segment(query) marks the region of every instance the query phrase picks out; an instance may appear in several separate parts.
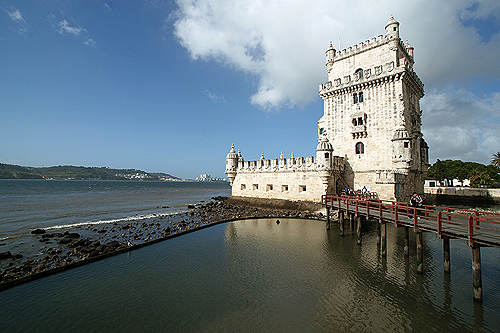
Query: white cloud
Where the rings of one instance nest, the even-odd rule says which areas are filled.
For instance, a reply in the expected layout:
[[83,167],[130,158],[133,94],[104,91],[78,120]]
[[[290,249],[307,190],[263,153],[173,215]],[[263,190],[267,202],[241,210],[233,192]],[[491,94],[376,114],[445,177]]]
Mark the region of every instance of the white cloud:
[[276,0],[263,1],[247,0],[176,0],[179,7],[174,25],[175,34],[194,59],[214,59],[228,66],[255,75],[258,79],[258,87],[251,100],[255,104],[265,107],[279,107],[285,104],[304,104],[316,97],[316,86],[327,76],[324,66],[324,53],[331,39],[338,48],[338,38],[341,38],[343,47],[354,44],[385,32],[384,27],[392,12],[401,23],[401,36],[415,46],[416,69],[426,84],[441,84],[456,80],[466,81],[478,76],[494,78],[500,76],[500,66],[491,66],[500,51],[500,35],[498,29],[488,43],[484,43],[474,26],[466,26],[462,20],[469,19],[498,21],[500,17],[500,2],[488,1],[452,0],[433,2],[388,0],[383,2],[310,0],[298,0],[287,2]]
[[226,102],[224,96],[220,96],[208,90],[204,90],[203,93],[210,99],[214,102],[221,102],[225,103]]
[[7,14],[8,14],[12,21],[24,21],[24,20],[21,13],[18,9],[13,8],[12,11],[10,11],[6,10]]
[[488,164],[492,154],[500,150],[500,93],[495,93],[488,96],[478,97],[464,89],[456,89],[449,87],[444,90],[430,92],[422,102],[423,116],[423,133],[430,147],[430,158],[432,163],[437,159],[461,159],[467,161],[474,161]]
[[63,20],[58,23],[58,32],[63,35],[64,34],[73,34],[73,35],[78,37],[82,32],[82,28],[74,26],[70,26],[69,22],[65,20]]
[[75,24],[71,24],[65,19],[59,20],[55,14],[52,13],[47,16],[47,19],[51,24],[54,30],[61,35],[71,35],[82,40],[84,45],[90,46],[95,48],[97,45],[96,41],[90,36],[87,30]]
[[[423,130],[431,148],[431,158],[460,158],[488,163],[492,153],[498,151],[500,121],[498,115],[500,108],[498,86],[500,71],[497,58],[500,53],[500,0],[442,0],[438,1],[400,0],[375,1],[349,0],[332,1],[328,0],[176,0],[178,9],[174,16],[174,33],[183,47],[187,49],[193,59],[202,61],[215,60],[223,65],[248,74],[256,78],[257,85],[250,102],[265,109],[278,109],[291,105],[303,105],[317,98],[317,85],[327,80],[324,54],[330,40],[338,50],[340,37],[342,49],[386,32],[384,28],[392,13],[400,23],[401,38],[415,47],[415,69],[425,85],[427,94],[421,102],[424,113]],[[483,91],[487,91],[489,96],[476,96],[473,89],[476,82],[485,82]]]
[[26,21],[19,10],[13,7],[12,6],[11,10],[4,9],[5,11],[8,15],[15,26],[13,29],[15,31],[24,37],[28,31],[29,27]]
[[96,41],[95,43],[94,39],[90,38],[86,40],[82,43],[85,45],[93,47],[96,47]]

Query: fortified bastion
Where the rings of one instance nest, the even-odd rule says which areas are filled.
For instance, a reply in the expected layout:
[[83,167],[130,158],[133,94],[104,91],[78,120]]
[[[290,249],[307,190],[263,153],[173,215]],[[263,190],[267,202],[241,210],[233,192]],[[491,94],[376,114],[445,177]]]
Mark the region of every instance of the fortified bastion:
[[376,192],[380,199],[406,201],[413,192],[423,193],[424,178],[428,168],[428,147],[421,132],[421,119],[420,100],[424,95],[424,86],[414,70],[414,49],[406,40],[404,44],[399,35],[399,23],[392,16],[385,27],[386,36],[380,35],[337,52],[331,42],[326,52],[327,82],[319,85],[319,96],[324,100],[324,114],[318,121],[318,144],[315,156],[286,158],[282,155],[275,159],[265,159],[263,153],[259,160],[245,162],[240,151],[236,152],[233,145],[226,159],[226,173],[232,184],[232,196],[282,199],[296,201],[302,200],[316,202],[320,201],[321,195],[337,193],[348,187],[356,190],[365,187],[372,192]]

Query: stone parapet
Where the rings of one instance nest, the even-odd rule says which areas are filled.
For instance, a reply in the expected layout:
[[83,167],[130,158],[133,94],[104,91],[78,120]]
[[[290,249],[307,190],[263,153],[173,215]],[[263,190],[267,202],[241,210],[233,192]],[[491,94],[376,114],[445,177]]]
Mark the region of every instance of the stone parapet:
[[339,156],[333,156],[330,165],[325,165],[315,162],[314,156],[300,157],[294,158],[293,156],[286,159],[285,158],[275,159],[263,159],[252,161],[245,161],[238,163],[236,170],[237,173],[282,173],[297,172],[320,171],[326,170],[329,171],[335,171],[342,172],[344,169],[344,158]]

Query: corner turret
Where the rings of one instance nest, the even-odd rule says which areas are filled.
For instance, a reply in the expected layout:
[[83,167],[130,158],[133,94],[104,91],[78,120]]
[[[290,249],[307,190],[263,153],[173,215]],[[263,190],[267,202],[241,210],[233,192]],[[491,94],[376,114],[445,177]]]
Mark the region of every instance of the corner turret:
[[326,53],[326,65],[329,70],[332,68],[334,62],[335,54],[336,56],[336,51],[333,46],[331,40],[330,43],[329,47],[325,53]]
[[397,169],[405,169],[409,167],[409,164],[412,158],[411,149],[411,138],[408,132],[405,127],[401,125],[400,127],[395,130],[393,138],[391,139],[392,143],[393,156],[392,158],[393,166]]
[[333,151],[334,150],[332,145],[325,134],[323,134],[320,138],[316,151],[316,164],[320,167],[324,167],[328,169],[331,168],[332,162],[331,164],[332,159]]
[[228,177],[230,181],[231,186],[232,185],[237,173],[238,161],[239,158],[234,149],[234,145],[233,143],[231,149],[226,158],[226,168],[225,173]]
[[385,27],[387,39],[399,39],[399,22],[395,20],[391,13],[391,17],[389,21],[386,25]]

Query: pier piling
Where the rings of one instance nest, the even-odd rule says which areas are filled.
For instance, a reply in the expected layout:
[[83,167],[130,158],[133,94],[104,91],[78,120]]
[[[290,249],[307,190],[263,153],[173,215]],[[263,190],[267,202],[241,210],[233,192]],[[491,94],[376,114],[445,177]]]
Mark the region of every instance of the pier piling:
[[445,236],[442,236],[443,242],[443,246],[444,272],[446,273],[450,273],[450,248],[449,237]]
[[423,234],[419,229],[416,233],[417,253],[417,273],[419,274],[423,274]]
[[360,244],[361,244],[361,216],[359,215],[357,215],[357,243]]
[[404,226],[404,255],[407,256],[409,255],[409,227]]
[[381,231],[381,253],[382,257],[386,257],[387,255],[387,228],[386,223],[382,220],[380,220],[380,223],[379,223]]
[[344,234],[344,213],[342,210],[339,215],[339,223],[340,235],[343,236]]
[[475,301],[482,301],[482,286],[481,267],[481,263],[480,246],[476,243],[472,243],[472,257],[473,279],[473,297]]
[[381,222],[380,220],[378,224],[377,222],[377,245],[380,245],[381,243]]
[[330,230],[330,207],[326,206],[326,222],[327,230]]

